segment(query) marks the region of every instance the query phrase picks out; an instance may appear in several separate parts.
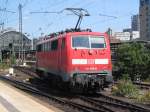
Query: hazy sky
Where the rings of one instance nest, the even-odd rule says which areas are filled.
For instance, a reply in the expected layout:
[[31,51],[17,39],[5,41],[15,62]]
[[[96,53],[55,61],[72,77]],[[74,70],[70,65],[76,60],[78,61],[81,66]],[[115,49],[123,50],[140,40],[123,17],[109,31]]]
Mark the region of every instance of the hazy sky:
[[[90,28],[94,31],[97,31],[102,32],[106,31],[108,27],[112,28],[115,31],[120,31],[124,28],[126,28],[130,27],[131,23],[131,17],[133,14],[137,14],[139,10],[139,0],[0,0],[0,7],[1,9],[6,8],[11,11],[15,11],[17,13],[4,12],[0,11],[0,23],[4,21],[5,23],[5,27],[13,27],[18,30],[18,6],[20,2],[23,6],[24,6],[22,10],[23,10],[23,31],[24,33],[28,33],[32,36],[36,37],[40,35],[43,31],[44,34],[48,34],[52,32],[55,32],[63,30],[67,28],[70,28],[75,27],[78,18],[74,15],[67,11],[64,11],[64,13],[58,14],[30,14],[30,12],[35,11],[60,11],[64,9],[65,8],[71,7],[76,8],[82,8],[87,9],[91,16],[87,17],[84,18],[81,25],[81,28]],[[100,14],[112,16],[118,17],[116,18],[102,16],[100,16]]]

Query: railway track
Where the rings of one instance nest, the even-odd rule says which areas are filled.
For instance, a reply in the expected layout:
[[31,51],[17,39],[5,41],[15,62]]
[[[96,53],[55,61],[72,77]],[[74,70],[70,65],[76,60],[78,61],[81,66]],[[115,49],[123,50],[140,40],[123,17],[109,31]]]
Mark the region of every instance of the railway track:
[[98,99],[99,100],[88,97],[82,97],[82,99],[86,101],[94,104],[98,106],[99,106],[103,105],[105,108],[109,108],[110,109],[115,111],[113,112],[121,112],[119,111],[124,112],[136,112],[134,111],[138,112],[142,112],[144,110],[142,109],[141,109],[133,107],[128,107],[127,105],[115,103],[113,102],[107,101],[107,98],[106,100]]
[[[150,110],[140,106],[134,105],[130,103],[125,102],[121,100],[116,99],[100,93],[95,96],[97,97],[81,96],[77,95],[76,98],[61,98],[57,96],[57,97],[54,96],[39,90],[35,88],[28,84],[23,84],[23,89],[24,87],[25,89],[27,85],[27,91],[29,91],[45,97],[50,99],[61,104],[62,105],[66,106],[67,104],[70,107],[79,111],[89,112],[93,111],[94,112],[149,112]],[[27,73],[25,74],[35,75],[34,71],[32,70],[33,73],[31,73],[31,70],[29,69],[25,69],[21,67],[21,68],[17,69],[20,70],[22,72]],[[21,82],[17,82],[16,86],[17,85],[21,84]],[[79,100],[81,101],[77,101],[77,99]],[[21,90],[22,88],[22,87],[20,88]],[[16,83],[16,81],[14,82]]]
[[150,84],[148,84],[140,82],[134,82],[132,83],[138,86],[140,86],[140,88],[145,89],[149,89],[150,91]]
[[8,82],[12,85],[22,90],[30,92],[30,93],[39,95],[43,97],[45,97],[60,104],[64,106],[68,106],[73,109],[77,109],[78,111],[87,112],[114,112],[106,108],[103,108],[103,105],[102,108],[98,108],[94,106],[88,106],[83,104],[77,103],[76,102],[61,98],[51,95],[37,89],[31,85],[20,81],[17,81],[13,79],[3,76],[0,76],[0,79]]
[[149,112],[150,110],[150,109],[144,107],[134,104],[132,104],[128,102],[122,101],[124,100],[117,99],[113,97],[107,95],[101,94],[103,93],[98,93],[96,97],[95,98],[91,97],[88,97],[88,98],[97,102],[101,104],[105,104],[103,105],[107,104],[105,105],[111,105],[109,106],[115,107],[126,110],[126,111],[137,112]]
[[[150,90],[150,84],[148,84],[140,82],[133,82],[133,84],[138,86],[139,88],[143,89]],[[114,84],[118,84],[118,82],[114,82]]]
[[22,67],[18,66],[14,66],[14,69],[18,70],[33,77],[39,78],[36,74],[35,69],[33,68]]

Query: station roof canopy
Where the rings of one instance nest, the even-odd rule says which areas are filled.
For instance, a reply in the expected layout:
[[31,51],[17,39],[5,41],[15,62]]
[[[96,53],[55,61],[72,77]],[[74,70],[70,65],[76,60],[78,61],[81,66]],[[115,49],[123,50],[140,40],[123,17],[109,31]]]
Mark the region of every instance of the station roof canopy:
[[14,48],[18,49],[18,47],[21,47],[23,41],[23,44],[27,46],[31,46],[31,41],[26,35],[19,33],[21,32],[16,31],[13,29],[6,29],[1,31],[0,32],[0,50],[9,49],[9,45],[12,44],[13,44]]

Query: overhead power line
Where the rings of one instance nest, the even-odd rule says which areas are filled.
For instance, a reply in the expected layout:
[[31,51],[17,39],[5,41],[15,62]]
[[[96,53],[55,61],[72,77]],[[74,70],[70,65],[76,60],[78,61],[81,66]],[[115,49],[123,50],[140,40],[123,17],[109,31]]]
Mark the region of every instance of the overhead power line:
[[[2,24],[0,24],[1,27],[2,25],[2,30],[4,29],[4,25],[5,21],[4,23],[5,19],[4,18],[3,20],[5,12],[6,14],[9,13],[16,13],[16,12],[8,10],[6,9],[8,8],[0,8],[0,12],[4,12],[4,15],[3,13],[1,16],[1,20]],[[9,1],[6,1],[6,5],[7,3]]]
[[64,12],[65,11],[69,11],[73,13],[75,15],[79,17],[77,22],[75,28],[76,29],[80,28],[80,25],[84,16],[90,16],[90,15],[86,9],[80,8],[66,8],[60,11],[47,11],[41,12],[43,11],[38,11],[30,12],[30,14],[37,13],[54,13],[59,14]]
[[54,13],[59,14],[63,12],[63,10],[61,11],[51,11],[53,12],[47,11],[36,11],[30,12],[30,14],[37,13]]
[[0,22],[1,30],[5,29],[4,28],[4,22],[2,22],[1,24]]
[[5,8],[1,9],[0,7],[0,11],[13,13],[17,13],[16,12],[8,10]]
[[101,14],[100,12],[99,16],[112,17],[110,18],[118,19],[116,18],[118,17],[109,15]]

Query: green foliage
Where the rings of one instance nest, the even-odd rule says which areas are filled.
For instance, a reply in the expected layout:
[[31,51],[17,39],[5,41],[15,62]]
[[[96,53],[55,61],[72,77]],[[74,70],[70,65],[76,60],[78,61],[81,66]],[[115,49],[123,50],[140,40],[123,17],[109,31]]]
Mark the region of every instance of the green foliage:
[[3,70],[10,68],[9,67],[9,65],[5,63],[0,63],[0,69]]
[[15,55],[11,54],[9,59],[3,60],[3,62],[0,62],[0,70],[2,70],[2,71],[9,68],[11,66],[15,64],[16,63],[16,59]]
[[128,81],[129,79],[130,81],[130,78],[128,74],[123,74],[122,76],[122,80]]
[[136,85],[133,84],[131,80],[126,79],[127,78],[126,76],[128,75],[124,75],[125,77],[123,78],[126,78],[119,81],[119,83],[118,83],[114,86],[113,86],[112,90],[112,94],[118,96],[126,97],[130,98],[134,98],[136,102],[137,101],[139,103],[150,104],[150,91],[148,91],[144,93],[138,89]]
[[133,43],[131,44],[124,44],[119,47],[117,51],[118,55],[117,53],[117,64],[116,62],[115,66],[118,67],[121,74],[129,74],[129,75],[131,79],[131,80],[135,80],[136,78],[147,79],[145,78],[149,77],[150,71],[149,69],[150,65],[150,50],[146,49],[143,44],[137,43]]
[[16,64],[16,58],[14,54],[12,54],[10,58],[10,65],[12,65]]
[[150,83],[150,74],[149,77],[144,80],[143,82]]
[[138,102],[143,103],[150,104],[150,91],[147,92],[143,95],[139,95],[138,99],[137,100]]
[[131,98],[137,98],[139,94],[139,92],[138,88],[134,85],[132,83],[130,80],[120,80],[119,82],[113,90],[112,88],[112,92],[114,95],[121,96]]

